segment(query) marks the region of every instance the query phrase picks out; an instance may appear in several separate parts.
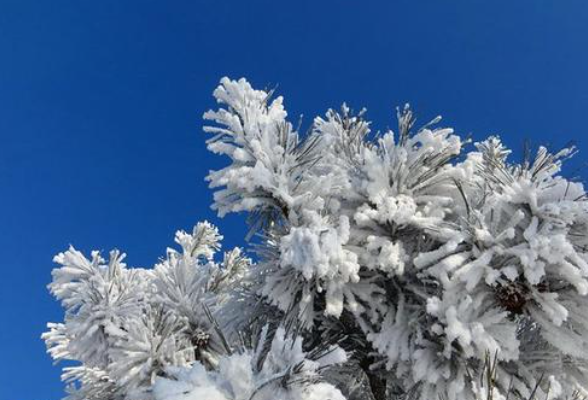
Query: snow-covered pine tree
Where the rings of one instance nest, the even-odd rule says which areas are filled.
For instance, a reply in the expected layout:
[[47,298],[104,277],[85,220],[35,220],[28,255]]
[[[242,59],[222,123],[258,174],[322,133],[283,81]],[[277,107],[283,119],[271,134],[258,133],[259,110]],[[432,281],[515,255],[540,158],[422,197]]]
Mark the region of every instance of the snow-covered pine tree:
[[121,254],[113,250],[107,263],[97,252],[89,259],[72,248],[54,258],[58,265],[49,288],[66,309],[64,323],[52,324],[44,337],[53,358],[78,362],[64,370],[70,400],[280,400],[401,399],[438,400],[563,399],[588,397],[588,203],[584,187],[559,175],[563,160],[575,154],[572,147],[553,153],[542,147],[519,163],[509,160],[510,152],[496,136],[471,145],[448,128],[438,128],[439,117],[419,128],[409,107],[398,110],[398,131],[373,134],[363,112],[354,115],[347,106],[315,119],[307,133],[302,134],[288,121],[281,97],[251,87],[246,80],[223,79],[214,94],[221,108],[205,113],[208,150],[228,157],[231,163],[207,177],[215,190],[213,207],[221,216],[235,211],[248,213],[255,263],[243,256],[240,248],[227,252],[222,261],[216,259],[221,237],[209,223],[199,223],[191,234],[179,231],[175,239],[182,251],[172,250],[152,269],[126,268]]

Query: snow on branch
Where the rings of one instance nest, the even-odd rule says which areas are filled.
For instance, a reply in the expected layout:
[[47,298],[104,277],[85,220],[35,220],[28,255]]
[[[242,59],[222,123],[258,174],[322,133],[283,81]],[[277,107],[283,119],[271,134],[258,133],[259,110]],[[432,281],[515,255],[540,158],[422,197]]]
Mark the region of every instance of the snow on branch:
[[346,104],[315,119],[304,133],[289,123],[282,99],[270,91],[256,90],[245,80],[223,78],[213,94],[219,108],[205,113],[208,150],[228,158],[227,166],[208,175],[218,215],[239,212],[247,214],[257,259],[255,264],[238,248],[219,255],[221,236],[213,225],[201,222],[190,232],[179,231],[175,237],[180,249],[170,249],[153,269],[127,268],[119,251],[112,251],[107,261],[96,251],[88,258],[73,248],[57,256],[50,290],[66,309],[63,322],[51,324],[43,336],[53,359],[78,362],[64,370],[70,400],[344,400],[434,400],[578,399],[588,396],[588,199],[583,185],[562,175],[564,161],[576,153],[574,147],[552,152],[543,146],[524,155],[522,163],[511,160],[511,150],[495,135],[474,144],[441,124],[439,116],[420,126],[409,106],[398,109],[396,131],[374,132],[364,109],[355,114]]

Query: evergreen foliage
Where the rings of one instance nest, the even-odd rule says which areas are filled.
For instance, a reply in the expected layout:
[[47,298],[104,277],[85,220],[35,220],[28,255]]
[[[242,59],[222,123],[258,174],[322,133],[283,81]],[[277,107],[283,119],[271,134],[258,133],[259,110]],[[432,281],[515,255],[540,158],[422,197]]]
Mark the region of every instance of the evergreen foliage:
[[221,236],[211,224],[199,223],[191,233],[178,232],[175,239],[181,250],[169,249],[165,258],[152,269],[126,268],[123,254],[113,250],[107,262],[97,251],[89,259],[73,248],[57,256],[50,290],[65,308],[64,323],[50,324],[44,339],[54,360],[73,360],[79,364],[64,369],[63,379],[68,383],[68,400],[286,400],[400,399],[433,400],[580,399],[588,393],[588,202],[583,186],[560,175],[563,161],[575,153],[572,147],[553,153],[542,147],[519,163],[509,160],[510,152],[495,135],[474,145],[455,134],[452,129],[439,127],[440,117],[418,128],[409,106],[398,110],[398,131],[373,134],[363,111],[355,115],[347,106],[315,119],[309,131],[303,135],[288,121],[282,98],[254,88],[245,80],[222,79],[214,94],[220,108],[205,113],[208,150],[230,159],[226,167],[208,175],[218,215],[244,211],[249,217],[254,263],[237,248],[218,258]]

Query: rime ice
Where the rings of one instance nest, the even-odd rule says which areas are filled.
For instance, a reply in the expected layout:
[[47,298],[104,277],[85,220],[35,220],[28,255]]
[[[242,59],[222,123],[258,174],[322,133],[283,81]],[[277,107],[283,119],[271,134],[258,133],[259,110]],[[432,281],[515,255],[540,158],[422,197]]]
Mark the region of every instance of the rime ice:
[[552,153],[542,147],[519,163],[510,161],[510,152],[495,135],[473,145],[448,128],[438,127],[440,117],[418,128],[409,106],[397,111],[397,130],[374,134],[363,110],[355,115],[348,106],[316,118],[304,135],[289,121],[282,98],[254,88],[245,80],[223,79],[213,94],[220,108],[205,113],[208,150],[228,158],[227,166],[207,176],[214,193],[213,208],[222,216],[234,212],[247,212],[257,258],[254,264],[237,248],[217,261],[221,236],[209,223],[199,223],[191,233],[177,232],[176,241],[182,250],[171,249],[154,269],[127,268],[122,254],[114,250],[107,261],[97,252],[88,258],[73,248],[58,255],[50,289],[67,311],[63,323],[51,324],[44,337],[53,358],[76,360],[79,365],[65,369],[63,379],[72,384],[68,399],[239,400],[394,399],[404,395],[416,399],[480,400],[530,397],[556,399],[588,394],[588,204],[584,187],[561,176],[562,161],[574,154],[574,148]]

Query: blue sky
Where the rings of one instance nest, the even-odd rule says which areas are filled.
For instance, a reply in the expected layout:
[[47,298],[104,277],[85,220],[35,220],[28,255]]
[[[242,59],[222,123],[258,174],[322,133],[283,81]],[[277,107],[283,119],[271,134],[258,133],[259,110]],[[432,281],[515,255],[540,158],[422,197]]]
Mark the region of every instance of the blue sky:
[[517,151],[528,138],[533,144],[546,143],[558,148],[574,139],[581,151],[565,171],[585,178],[585,170],[576,171],[588,158],[588,137],[584,133],[588,104],[588,3],[584,0],[555,1],[551,0],[353,1],[233,1],[223,0],[157,1],[86,0],[64,1],[0,0],[0,269],[0,341],[3,345],[0,366],[0,400],[59,399],[62,395],[59,367],[53,367],[39,337],[48,321],[59,321],[63,313],[44,288],[49,281],[53,255],[72,244],[83,250],[120,248],[127,253],[129,265],[151,266],[172,242],[175,229],[190,228],[197,220],[208,219],[221,226],[228,247],[243,244],[244,223],[240,216],[218,220],[209,208],[211,193],[203,179],[209,170],[221,166],[225,162],[205,152],[201,113],[214,106],[211,93],[221,76],[246,77],[257,87],[278,87],[293,120],[303,113],[306,127],[313,116],[346,101],[356,109],[366,106],[377,130],[394,126],[393,107],[409,101],[423,122],[441,113],[446,124],[479,139],[496,132]]

